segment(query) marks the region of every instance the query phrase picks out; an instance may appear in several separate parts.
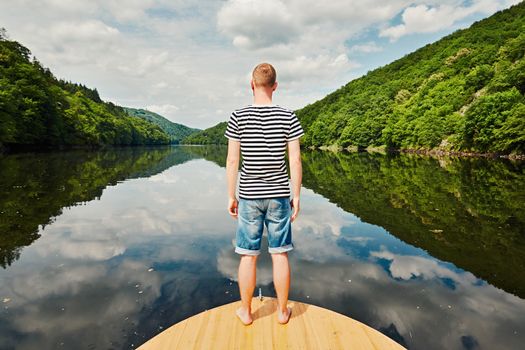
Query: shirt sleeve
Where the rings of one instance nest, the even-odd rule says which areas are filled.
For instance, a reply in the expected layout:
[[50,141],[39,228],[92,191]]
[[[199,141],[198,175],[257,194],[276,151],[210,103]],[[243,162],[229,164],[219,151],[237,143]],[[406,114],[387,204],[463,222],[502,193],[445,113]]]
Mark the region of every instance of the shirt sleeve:
[[297,117],[293,111],[291,117],[290,129],[288,133],[286,141],[291,141],[296,139],[304,135],[304,131]]
[[224,135],[226,137],[229,139],[236,141],[240,141],[240,136],[238,124],[237,119],[235,113],[232,113],[227,124],[227,126]]

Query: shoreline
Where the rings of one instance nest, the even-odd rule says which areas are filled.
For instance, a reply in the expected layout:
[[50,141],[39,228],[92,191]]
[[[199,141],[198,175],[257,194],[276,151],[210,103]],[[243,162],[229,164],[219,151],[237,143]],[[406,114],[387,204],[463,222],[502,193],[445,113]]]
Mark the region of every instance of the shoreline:
[[495,159],[499,158],[513,160],[525,160],[525,154],[503,154],[495,152],[484,152],[462,151],[451,151],[440,149],[398,149],[388,148],[385,146],[371,147],[363,148],[361,149],[355,146],[350,146],[345,148],[335,145],[331,145],[329,146],[323,146],[317,147],[313,146],[307,147],[307,149],[314,150],[328,151],[336,153],[341,152],[358,153],[356,152],[379,153],[383,154],[390,153],[402,153],[409,154],[426,155],[436,157],[451,157],[474,158],[491,158]]
[[[516,160],[521,161],[525,160],[525,154],[503,154],[495,152],[448,151],[441,149],[395,149],[384,146],[361,148],[354,146],[350,146],[345,148],[337,145],[331,145],[329,146],[321,146],[317,147],[313,146],[303,147],[307,150],[314,150],[327,151],[335,153],[341,152],[356,153],[378,153],[382,154],[393,153],[398,153],[422,155],[437,157],[486,158]],[[156,144],[134,145],[106,145],[102,146],[74,145],[51,148],[35,146],[11,147],[0,144],[0,156],[4,155],[17,153],[46,152],[76,150],[89,150],[93,151],[100,150],[105,150],[113,148],[142,147],[173,146],[220,146],[227,147],[227,145],[219,144],[192,144],[174,143],[172,144]]]
[[116,149],[132,147],[148,147],[167,146],[178,145],[176,144],[148,144],[126,145],[113,145],[109,144],[105,145],[58,145],[54,147],[50,147],[43,145],[6,145],[0,143],[0,156],[5,155],[24,153],[38,153],[57,152],[81,150],[92,151],[102,151],[110,149]]
[[484,153],[463,151],[448,151],[436,149],[425,150],[407,149],[401,149],[396,151],[401,153],[416,154],[421,154],[435,156],[439,157],[440,156],[456,157],[473,158],[473,157],[480,158],[500,158],[514,160],[525,160],[525,155],[521,154],[503,154],[488,152]]

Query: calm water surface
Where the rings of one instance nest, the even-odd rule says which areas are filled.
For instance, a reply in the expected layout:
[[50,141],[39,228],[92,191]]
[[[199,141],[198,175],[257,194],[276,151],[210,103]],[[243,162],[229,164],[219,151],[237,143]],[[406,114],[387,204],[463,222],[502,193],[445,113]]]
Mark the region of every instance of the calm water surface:
[[[128,148],[95,152],[79,151],[33,154],[17,154],[0,157],[0,349],[124,349],[136,347],[176,322],[207,309],[240,299],[236,279],[238,257],[232,249],[236,223],[226,212],[225,148],[213,147],[160,147],[152,148]],[[293,228],[295,250],[290,253],[292,280],[290,299],[320,305],[362,321],[411,349],[521,349],[525,341],[525,163],[482,159],[437,159],[401,155],[345,154],[303,152],[302,211]],[[275,296],[271,278],[271,261],[266,251],[259,259],[257,283],[264,295]]]

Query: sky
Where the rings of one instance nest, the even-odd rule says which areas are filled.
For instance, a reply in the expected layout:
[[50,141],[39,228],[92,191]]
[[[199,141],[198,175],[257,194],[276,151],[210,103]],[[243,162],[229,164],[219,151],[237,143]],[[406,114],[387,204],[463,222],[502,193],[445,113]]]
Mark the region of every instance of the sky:
[[102,99],[123,106],[147,109],[158,113],[175,122],[198,128],[206,128],[228,119],[231,111],[252,102],[252,92],[249,84],[251,71],[258,63],[269,62],[277,69],[278,86],[273,102],[295,110],[315,101],[371,70],[389,63],[425,45],[521,1],[517,0],[444,0],[439,1],[371,0],[198,0],[0,0],[0,26],[5,28],[10,39],[18,41],[30,49],[35,57],[57,77],[97,89]]

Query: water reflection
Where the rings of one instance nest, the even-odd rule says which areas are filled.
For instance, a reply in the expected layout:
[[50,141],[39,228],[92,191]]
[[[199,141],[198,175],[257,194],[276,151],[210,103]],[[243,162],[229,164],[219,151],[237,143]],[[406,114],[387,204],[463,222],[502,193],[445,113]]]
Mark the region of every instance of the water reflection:
[[[482,344],[488,348],[509,349],[517,348],[524,330],[523,326],[525,306],[524,300],[507,293],[477,278],[471,273],[431,257],[423,250],[406,244],[379,227],[362,222],[355,216],[336,207],[318,195],[306,189],[303,195],[305,204],[302,220],[297,222],[297,232],[294,237],[297,243],[297,249],[291,257],[293,273],[292,298],[324,306],[363,321],[384,332],[400,343],[415,349],[450,349],[473,348],[466,344]],[[237,259],[226,248],[219,257],[218,264],[221,271],[231,278],[235,278]],[[271,261],[262,264],[258,280],[268,285],[271,281]],[[319,212],[323,213],[323,224],[319,224]]]
[[80,150],[67,152],[40,153],[40,154],[29,153],[0,156],[0,246],[0,266],[5,268],[19,258],[22,247],[30,245],[34,240],[40,237],[40,229],[53,222],[53,218],[62,214],[62,209],[99,198],[105,188],[129,178],[146,177],[162,171],[172,165],[182,163],[195,157],[191,152],[171,152],[170,147],[142,148],[125,148],[94,152]]
[[[413,349],[472,349],[476,347],[514,349],[525,341],[525,300],[504,291],[521,290],[522,279],[508,274],[501,279],[479,279],[481,271],[499,272],[499,259],[504,257],[488,239],[489,230],[469,233],[482,241],[488,247],[463,247],[459,232],[470,232],[460,219],[466,206],[484,214],[464,221],[475,227],[486,225],[493,228],[492,219],[507,216],[506,234],[496,240],[507,248],[508,265],[512,268],[522,266],[524,260],[518,249],[523,220],[513,203],[522,196],[523,175],[507,163],[500,169],[489,163],[483,170],[492,179],[482,191],[499,192],[498,206],[489,211],[486,200],[476,199],[476,189],[468,189],[468,182],[476,178],[455,161],[445,166],[436,161],[418,158],[304,153],[305,172],[302,213],[294,228],[295,251],[290,254],[293,274],[291,298],[327,307],[367,323]],[[133,161],[120,154],[90,156],[103,160],[98,168],[88,164],[74,163],[78,169],[93,169],[90,174],[104,174],[114,167],[122,169],[117,177],[80,182],[98,184],[98,198],[75,207],[71,203],[90,200],[71,195],[61,204],[57,198],[55,207],[64,207],[48,225],[51,210],[25,234],[41,236],[24,248],[19,259],[0,271],[0,344],[7,349],[105,348],[127,348],[135,346],[174,323],[198,312],[239,298],[236,283],[238,260],[232,242],[235,223],[225,212],[224,148],[173,147],[168,149],[134,151],[140,156]],[[48,201],[79,174],[71,170],[69,178],[58,173],[77,157],[63,153],[58,167],[25,178],[22,171],[14,173],[20,180],[37,182],[38,176],[62,178],[56,187],[48,185]],[[271,261],[266,253],[259,259],[258,284],[266,295],[274,295],[271,279]],[[448,201],[429,213],[423,204],[439,199],[441,195]],[[448,196],[452,184],[458,185],[461,201],[452,202]],[[458,250],[468,252],[476,263],[469,267],[469,259],[456,260]],[[436,212],[457,213],[450,225]],[[48,155],[34,155],[19,161],[28,164]],[[15,196],[2,181],[3,190],[13,202]],[[443,239],[432,240],[438,234],[428,230],[440,228]],[[391,198],[398,198],[404,205],[392,205]],[[505,190],[494,189],[505,178]],[[0,200],[2,208],[9,208],[9,201]],[[141,158],[142,168],[131,168]],[[411,194],[417,184],[421,195]],[[3,177],[11,185],[17,181]],[[479,164],[470,168],[483,171]],[[116,186],[105,186],[125,179]],[[432,179],[445,182],[434,185]],[[487,251],[492,254],[477,257]]]
[[[203,160],[196,160],[185,166],[174,167],[147,178],[128,179],[117,186],[107,187],[97,201],[88,202],[83,205],[64,208],[61,215],[39,232],[42,237],[23,250],[22,258],[14,263],[0,275],[0,300],[7,300],[0,316],[0,342],[2,348],[31,349],[55,349],[61,345],[65,348],[125,348],[142,343],[145,338],[175,322],[213,305],[219,305],[235,298],[224,293],[225,287],[234,290],[233,283],[210,268],[210,258],[219,248],[229,243],[232,222],[224,219],[224,195],[221,186],[211,185],[223,182],[223,175],[218,166]],[[185,159],[191,159],[191,155],[184,151]]]
[[514,163],[509,161],[484,159],[449,159],[441,160],[403,155],[389,156],[380,155],[309,152],[305,154],[304,185],[328,198],[346,211],[353,213],[365,221],[381,226],[404,241],[426,250],[434,257],[454,263],[497,286],[521,297],[525,297],[525,281],[523,274],[525,270],[525,213],[522,208],[525,198],[525,167],[523,162]]

